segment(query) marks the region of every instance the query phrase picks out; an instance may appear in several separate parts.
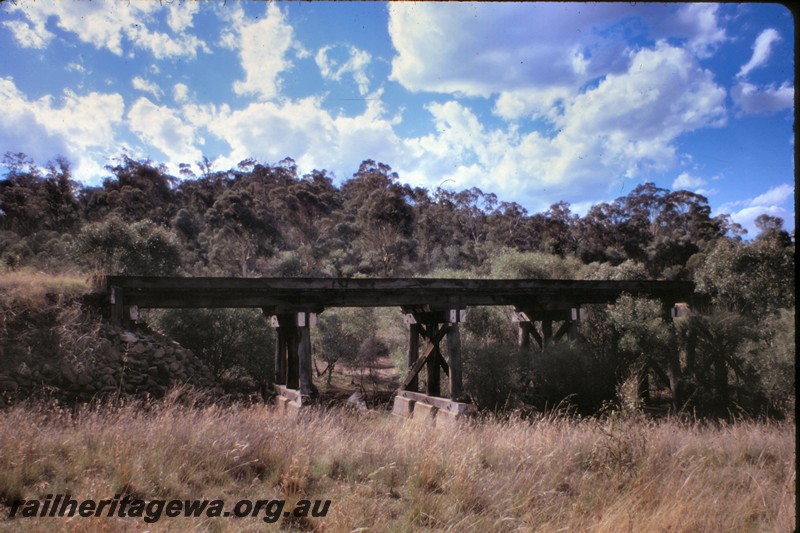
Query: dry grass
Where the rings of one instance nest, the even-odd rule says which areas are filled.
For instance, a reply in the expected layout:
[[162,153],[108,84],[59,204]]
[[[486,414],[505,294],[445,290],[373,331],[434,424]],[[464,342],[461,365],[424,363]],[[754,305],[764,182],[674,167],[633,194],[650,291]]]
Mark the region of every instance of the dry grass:
[[28,270],[16,270],[18,271],[0,272],[0,303],[5,307],[27,308],[34,309],[43,307],[48,303],[48,298],[67,298],[84,294],[90,290],[90,283],[85,276],[73,274],[50,274]]
[[[435,430],[383,414],[358,415],[342,411],[306,411],[298,421],[283,417],[267,406],[189,408],[170,400],[146,410],[135,406],[71,411],[55,408],[19,406],[0,412],[0,499],[43,498],[48,494],[71,492],[73,497],[103,499],[122,492],[146,498],[222,498],[231,506],[237,499],[332,499],[328,517],[266,526],[270,530],[309,528],[330,532],[369,531],[583,531],[600,532],[645,531],[785,532],[793,530],[795,518],[795,423],[742,422],[719,426],[618,418],[595,420],[551,416],[532,421],[483,419],[454,431]],[[82,531],[150,530],[159,531],[254,531],[266,527],[258,518],[165,518],[150,526],[135,518],[5,518],[9,510],[0,508],[0,531],[48,531],[59,529]]]

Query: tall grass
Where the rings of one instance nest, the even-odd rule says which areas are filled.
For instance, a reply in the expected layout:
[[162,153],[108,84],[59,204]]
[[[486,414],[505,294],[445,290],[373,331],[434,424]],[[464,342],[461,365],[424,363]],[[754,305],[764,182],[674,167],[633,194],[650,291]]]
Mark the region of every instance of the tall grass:
[[67,298],[84,294],[90,290],[90,285],[85,276],[67,273],[54,275],[30,270],[19,270],[15,271],[0,271],[0,307],[10,307],[35,309],[45,307],[48,302],[48,298]]
[[554,415],[531,420],[484,418],[449,432],[381,414],[360,415],[345,411],[306,410],[298,419],[285,418],[266,405],[194,407],[175,401],[175,393],[162,403],[145,408],[137,405],[70,410],[52,406],[18,406],[0,412],[0,501],[36,498],[67,491],[75,497],[101,499],[122,493],[145,498],[222,498],[229,506],[239,499],[332,499],[329,516],[267,526],[258,518],[164,518],[152,525],[135,518],[6,518],[9,509],[0,509],[0,531],[68,529],[78,531],[120,530],[187,531],[250,531],[262,528],[335,532],[364,531],[650,531],[783,532],[793,530],[795,518],[795,460],[794,423],[744,421],[726,425],[708,425],[671,420],[651,421],[624,416],[590,419]]

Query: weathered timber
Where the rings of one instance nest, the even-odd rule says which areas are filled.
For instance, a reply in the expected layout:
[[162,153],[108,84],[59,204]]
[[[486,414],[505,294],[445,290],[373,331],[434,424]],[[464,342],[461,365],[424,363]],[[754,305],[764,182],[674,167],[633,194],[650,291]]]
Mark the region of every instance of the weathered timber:
[[565,320],[559,328],[554,335],[553,339],[556,341],[560,340],[565,334],[569,332],[572,322],[571,320]]
[[254,307],[269,308],[278,313],[299,312],[319,312],[326,307],[407,307],[433,305],[440,309],[462,309],[471,305],[517,305],[539,311],[568,309],[583,304],[612,302],[622,293],[654,297],[671,304],[692,299],[693,283],[680,281],[531,280],[488,280],[388,278],[365,279],[335,278],[202,278],[111,276],[106,279],[108,291],[113,287],[118,289],[119,305],[136,305],[140,308],[221,307]]
[[553,340],[553,334],[552,327],[553,325],[552,320],[541,320],[541,329],[542,333],[541,335],[543,346],[550,344]]
[[[420,327],[418,323],[409,324],[409,337],[408,360],[408,368],[412,368],[416,362],[419,356],[419,347]],[[417,374],[414,374],[408,384],[407,389],[413,391],[418,391],[418,379]]]
[[530,338],[531,324],[528,320],[527,322],[518,322],[518,346],[521,348],[528,348],[530,345]]
[[[440,383],[440,361],[442,357],[439,346],[439,341],[442,337],[438,335],[447,329],[444,327],[431,337],[437,337],[435,342],[433,338],[428,338],[426,341],[431,350],[431,355],[427,358],[426,369],[427,373],[426,388],[426,393],[431,396],[439,396],[441,392]],[[437,326],[431,323],[428,327],[428,333]]]
[[416,378],[423,365],[425,365],[433,352],[434,352],[434,345],[430,344],[427,344],[422,356],[417,360],[409,370],[408,374],[400,386],[400,389],[407,389],[412,380]]
[[312,379],[312,360],[310,334],[310,327],[307,325],[297,328],[298,338],[299,387],[302,395],[316,395],[317,391]]
[[461,358],[460,335],[458,322],[450,325],[447,337],[447,347],[450,369],[448,373],[449,380],[450,398],[456,400],[462,396],[462,367]]

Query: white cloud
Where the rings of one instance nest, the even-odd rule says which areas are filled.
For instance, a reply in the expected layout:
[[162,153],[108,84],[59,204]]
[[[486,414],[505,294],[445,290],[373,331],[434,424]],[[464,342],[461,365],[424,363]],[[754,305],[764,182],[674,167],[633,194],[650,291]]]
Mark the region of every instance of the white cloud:
[[45,20],[39,19],[33,21],[29,24],[21,20],[6,21],[2,24],[10,30],[20,46],[27,48],[43,49],[47,46],[54,35],[45,28]]
[[231,146],[231,152],[223,159],[234,163],[252,156],[261,161],[274,163],[288,157],[295,159],[302,172],[325,168],[340,177],[354,171],[362,160],[370,158],[386,161],[398,160],[397,147],[402,145],[392,130],[393,120],[384,117],[384,110],[380,100],[380,93],[375,93],[369,100],[365,112],[354,117],[333,116],[321,107],[321,99],[313,97],[279,104],[272,102],[255,102],[242,109],[232,110],[226,105],[214,110],[206,108],[191,111],[191,119],[197,126],[201,125]]
[[790,231],[793,227],[794,212],[789,210],[793,207],[790,205],[794,195],[794,186],[785,183],[772,187],[764,193],[753,198],[727,203],[719,207],[718,212],[729,214],[732,220],[740,224],[747,230],[749,235],[756,235],[758,231],[754,221],[761,213],[779,217],[789,224],[784,227]]
[[[187,13],[198,8],[179,4],[144,1],[129,1],[123,2],[95,0],[90,2],[28,2],[12,7],[11,11],[17,11],[28,20],[30,26],[21,21],[12,23],[10,27],[21,44],[28,46],[44,47],[53,37],[45,28],[48,19],[54,17],[58,27],[64,31],[72,33],[82,41],[93,45],[97,48],[106,48],[116,55],[123,56],[123,39],[127,38],[134,46],[147,50],[157,58],[174,57],[195,57],[198,50],[209,50],[198,37],[182,32],[190,25],[191,19]],[[153,31],[147,27],[153,16],[164,9],[169,10],[168,15],[170,26],[181,29],[174,37]],[[178,14],[172,15],[177,10]]]
[[749,61],[743,65],[737,75],[737,77],[742,77],[746,76],[755,68],[764,64],[770,56],[772,45],[781,39],[780,34],[775,30],[770,28],[763,31],[757,38],[753,46],[753,53]]
[[182,83],[176,83],[173,87],[173,99],[178,103],[183,103],[187,101],[189,97],[189,90],[188,86]]
[[196,57],[198,49],[206,52],[210,51],[203,41],[193,35],[187,35],[183,34],[175,38],[164,33],[149,31],[143,24],[129,29],[127,33],[128,38],[132,40],[135,45],[148,51],[157,59],[184,57],[192,58]]
[[554,3],[502,3],[494,4],[472,3],[455,6],[444,3],[411,3],[399,2],[389,4],[389,32],[397,53],[392,62],[391,78],[412,91],[430,91],[486,97],[498,92],[566,85],[578,86],[597,72],[621,67],[619,53],[591,55],[585,52],[603,48],[595,35],[581,33],[580,28],[605,23],[624,13],[625,8],[612,4],[583,4],[579,12]]
[[50,95],[31,101],[17,88],[11,78],[0,78],[0,98],[3,102],[0,112],[0,144],[5,150],[26,153],[38,162],[44,162],[58,155],[62,155],[75,163],[74,174],[93,178],[101,170],[97,161],[104,160],[118,149],[114,130],[123,118],[124,102],[120,94],[105,94],[93,92],[83,96],[65,90],[58,105],[54,104],[54,98]]
[[259,21],[244,21],[239,24],[237,40],[226,39],[227,46],[237,44],[246,79],[235,82],[233,88],[238,95],[253,95],[263,100],[268,100],[278,95],[280,83],[279,74],[293,65],[286,57],[286,53],[292,45],[293,35],[293,28],[286,23],[284,15],[274,2],[267,5],[266,16]]
[[[696,55],[701,58],[710,57],[716,50],[719,44],[729,39],[724,28],[720,28],[718,22],[718,5],[710,3],[689,3],[680,7],[674,17],[668,17],[663,21],[653,20],[657,36],[664,38],[669,36],[673,37],[681,36],[687,39],[688,48]],[[660,33],[664,30],[668,33]]]
[[708,183],[705,179],[699,177],[693,176],[686,172],[683,172],[672,182],[672,190],[680,190],[678,189],[688,190],[697,189]]
[[88,71],[87,70],[82,64],[76,63],[75,62],[67,64],[66,69],[66,70],[80,73],[84,73]]
[[369,79],[366,73],[366,69],[369,65],[372,58],[370,54],[353,46],[346,47],[348,57],[344,62],[336,60],[330,53],[335,50],[333,46],[325,46],[319,50],[315,58],[317,64],[323,78],[336,81],[340,81],[344,74],[351,73],[358,86],[359,92],[362,96],[369,92]]
[[133,78],[132,83],[133,87],[138,90],[148,93],[152,95],[157,99],[163,95],[163,91],[154,83],[138,76]]
[[781,204],[793,197],[794,193],[794,187],[788,184],[781,184],[770,189],[766,192],[749,201],[751,206],[770,205],[776,205]]
[[731,90],[731,95],[741,114],[765,114],[792,109],[794,105],[794,87],[785,82],[779,87],[772,85],[764,87],[760,87],[746,82],[742,82],[734,86]]
[[[712,73],[703,69],[688,51],[661,42],[653,49],[644,49],[633,55],[628,72],[608,76],[597,85],[551,109],[547,119],[552,121],[554,133],[524,132],[512,123],[506,128],[486,129],[471,109],[455,101],[427,106],[434,119],[436,133],[405,141],[406,153],[397,165],[405,177],[434,186],[444,179],[455,179],[459,184],[478,183],[502,195],[543,208],[540,198],[546,189],[547,198],[559,197],[571,202],[584,202],[603,195],[622,178],[639,178],[653,171],[665,171],[677,163],[676,139],[685,133],[700,128],[721,126],[726,122],[725,90],[715,84]],[[500,100],[497,107],[510,104]]]
[[[390,78],[412,91],[430,91],[460,95],[489,97],[494,94],[513,94],[517,99],[502,101],[498,110],[504,118],[512,115],[505,105],[516,104],[515,114],[521,112],[520,101],[527,100],[546,105],[552,102],[554,89],[568,96],[587,83],[607,75],[626,71],[635,51],[620,36],[632,28],[624,25],[636,21],[635,29],[654,40],[679,38],[695,57],[708,57],[727,36],[718,23],[718,6],[711,4],[669,5],[662,4],[586,3],[576,8],[574,4],[542,2],[470,3],[456,5],[433,2],[397,2],[389,4],[389,33],[396,51]],[[531,112],[543,114],[535,105]]]
[[180,162],[190,162],[198,160],[203,154],[195,147],[198,140],[195,128],[183,120],[176,111],[166,106],[155,105],[146,98],[139,98],[133,105],[128,113],[129,125],[131,131],[137,134],[147,144],[158,149],[168,157],[173,165]]
[[168,24],[172,31],[179,33],[183,32],[193,26],[193,18],[199,10],[200,3],[195,1],[184,1],[172,5],[168,15]]

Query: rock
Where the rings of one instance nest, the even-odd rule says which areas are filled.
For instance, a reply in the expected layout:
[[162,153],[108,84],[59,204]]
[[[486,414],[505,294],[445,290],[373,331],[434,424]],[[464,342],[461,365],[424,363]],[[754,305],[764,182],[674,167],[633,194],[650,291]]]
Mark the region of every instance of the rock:
[[31,370],[25,362],[21,362],[18,366],[16,370],[18,375],[20,376],[27,377],[31,376]]
[[356,408],[360,411],[367,411],[368,409],[366,403],[363,398],[360,392],[356,391],[347,399],[347,404]]
[[14,381],[0,381],[0,391],[10,392],[11,393],[15,393],[19,389],[19,385]]
[[136,343],[129,351],[129,353],[136,354],[141,354],[147,351],[147,347],[142,343]]
[[135,343],[138,341],[138,337],[133,333],[129,331],[126,331],[121,334],[120,333],[120,338],[124,341],[130,344],[131,343]]

